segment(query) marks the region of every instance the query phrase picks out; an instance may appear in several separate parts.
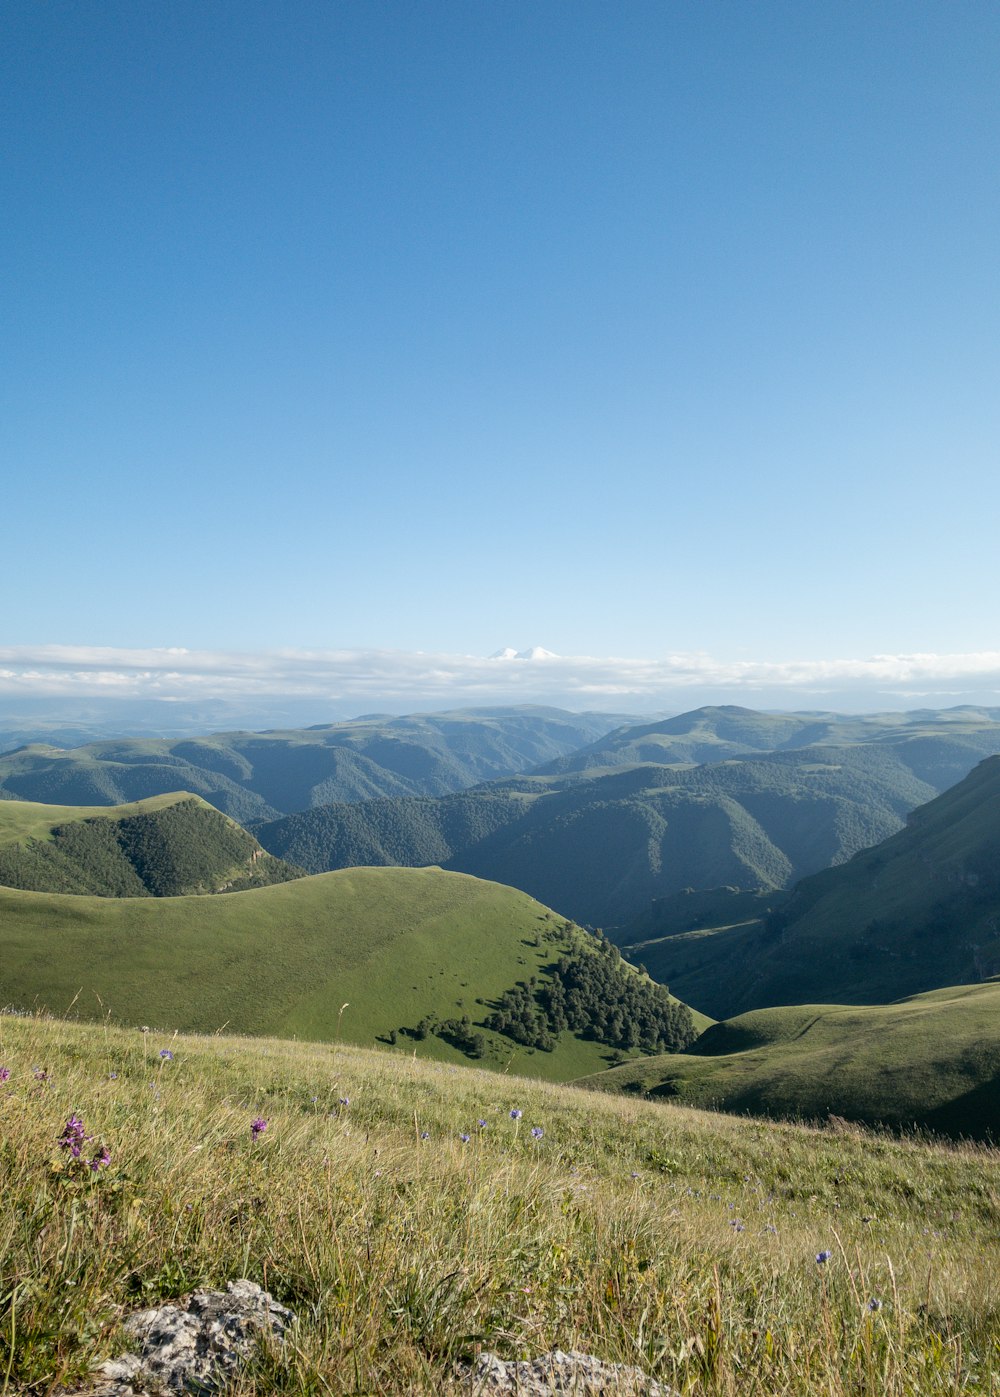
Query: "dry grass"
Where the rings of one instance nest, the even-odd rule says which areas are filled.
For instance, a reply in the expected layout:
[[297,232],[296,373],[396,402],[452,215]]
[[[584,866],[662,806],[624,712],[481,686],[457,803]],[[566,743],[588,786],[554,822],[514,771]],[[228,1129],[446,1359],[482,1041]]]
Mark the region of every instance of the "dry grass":
[[[985,1150],[740,1120],[353,1049],[262,1040],[173,1038],[3,1015],[0,1019],[0,1063],[11,1072],[0,1092],[0,1393],[45,1394],[82,1377],[93,1363],[119,1349],[117,1326],[125,1311],[244,1275],[261,1282],[301,1317],[295,1340],[283,1354],[263,1354],[238,1393],[436,1393],[449,1391],[454,1362],[482,1347],[527,1357],[559,1344],[642,1366],[687,1394],[897,1394],[1000,1392],[997,1155]],[[54,1143],[74,1111],[93,1137],[83,1158],[105,1143],[112,1163],[93,1174]],[[259,1115],[268,1129],[253,1142],[249,1122]]]

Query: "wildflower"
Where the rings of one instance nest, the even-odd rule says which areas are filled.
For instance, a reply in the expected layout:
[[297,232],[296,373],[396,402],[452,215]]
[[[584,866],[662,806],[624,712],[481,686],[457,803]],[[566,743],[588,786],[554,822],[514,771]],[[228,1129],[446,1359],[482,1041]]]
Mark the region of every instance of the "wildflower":
[[80,1159],[84,1143],[93,1138],[85,1133],[83,1120],[74,1114],[67,1119],[62,1133],[57,1142],[59,1148],[69,1151],[74,1159]]
[[639,1172],[635,1170],[633,1170],[630,1175],[631,1179],[635,1180],[640,1177]]
[[347,1108],[350,1104],[350,1098],[346,1096],[339,1098],[340,1105]]
[[33,1068],[33,1077],[40,1082],[46,1082],[50,1080],[49,1075],[46,1069],[38,1067]]
[[430,1133],[425,1130],[420,1132],[420,1139],[425,1140],[429,1139]]
[[266,1131],[268,1122],[264,1119],[259,1117],[253,1120],[250,1127],[252,1138],[255,1141]]
[[92,1172],[96,1173],[102,1168],[107,1166],[111,1161],[111,1157],[110,1153],[106,1147],[102,1145],[98,1154],[93,1157],[89,1162],[89,1167]]
[[534,1126],[531,1130],[531,1135],[533,1139],[538,1140],[542,1139],[545,1131],[539,1126]]
[[462,1132],[459,1137],[462,1143],[469,1143],[471,1136],[467,1133]]
[[831,1259],[832,1253],[830,1250],[824,1250],[815,1255],[816,1264],[824,1264]]
[[115,1072],[108,1073],[108,1080],[117,1080],[119,1074]]
[[878,1312],[882,1307],[882,1303],[880,1299],[873,1297],[867,1302],[867,1308],[869,1312]]
[[174,1055],[170,1049],[165,1048],[160,1050],[159,1055],[162,1061],[173,1061]]
[[517,1108],[512,1108],[509,1113],[511,1119],[516,1121],[521,1119],[523,1112]]
[[487,1119],[479,1119],[477,1123],[479,1128],[482,1129],[487,1126]]
[[5,1066],[0,1066],[0,1083],[3,1083],[10,1079],[10,1069]]

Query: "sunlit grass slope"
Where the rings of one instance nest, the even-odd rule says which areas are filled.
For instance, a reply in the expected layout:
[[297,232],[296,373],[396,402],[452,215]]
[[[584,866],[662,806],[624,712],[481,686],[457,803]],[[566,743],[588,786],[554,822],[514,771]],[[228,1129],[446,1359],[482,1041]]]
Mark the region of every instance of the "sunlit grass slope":
[[[93,1018],[109,1010],[118,1021],[205,1032],[227,1027],[240,1033],[293,1035],[316,1040],[344,1039],[366,1045],[393,1032],[416,1028],[424,1017],[485,1019],[493,1001],[520,981],[543,976],[560,955],[589,944],[585,934],[518,890],[437,869],[353,869],[248,892],[207,898],[103,899],[0,890],[0,1004],[43,1007]],[[523,1047],[498,1034],[484,1033],[488,1064],[563,1081],[609,1065],[609,1050],[565,1031],[553,1053]],[[418,1040],[402,1034],[398,1051],[435,1055],[458,1063],[468,1058],[435,1034]]]
[[1000,1140],[1000,979],[937,991],[885,1006],[856,1007],[809,1005],[753,1011],[715,1025],[700,1038],[692,1054],[651,1057],[601,1074],[585,1083],[598,1089],[635,1091],[697,1105],[778,1116],[817,1119],[832,1113],[853,1120],[901,1127],[916,1124],[956,1136]]
[[[378,1394],[395,1397],[455,1392],[453,1363],[484,1347],[510,1357],[572,1347],[642,1366],[689,1397],[988,1394],[1000,1384],[1000,1276],[996,1264],[998,1157],[982,1150],[754,1122],[346,1047],[225,1038],[197,1039],[0,1016],[0,1160],[0,1390],[35,1397],[74,1385],[93,1363],[120,1351],[123,1313],[244,1275],[263,1284],[300,1316],[297,1332],[284,1354],[265,1354],[232,1390],[232,1397],[271,1394]],[[91,1173],[55,1146],[71,1112],[91,1137],[85,1158],[106,1149],[111,1162]],[[255,1142],[249,1128],[254,1118],[267,1122]]]

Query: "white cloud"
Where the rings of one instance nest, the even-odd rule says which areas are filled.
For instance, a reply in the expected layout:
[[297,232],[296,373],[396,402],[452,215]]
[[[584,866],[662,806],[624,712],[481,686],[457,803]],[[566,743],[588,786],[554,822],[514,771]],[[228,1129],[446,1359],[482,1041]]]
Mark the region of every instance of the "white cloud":
[[963,702],[996,703],[1000,698],[1000,650],[948,655],[927,653],[816,660],[759,661],[718,659],[703,653],[670,654],[656,659],[556,655],[537,646],[526,650],[505,649],[487,657],[435,653],[364,650],[242,652],[66,646],[0,647],[0,698],[109,696],[150,699],[314,699],[358,711],[375,708],[393,710],[500,703],[541,703],[631,711],[676,710],[706,702],[736,702],[747,706],[857,708],[895,699],[899,705],[948,705]]

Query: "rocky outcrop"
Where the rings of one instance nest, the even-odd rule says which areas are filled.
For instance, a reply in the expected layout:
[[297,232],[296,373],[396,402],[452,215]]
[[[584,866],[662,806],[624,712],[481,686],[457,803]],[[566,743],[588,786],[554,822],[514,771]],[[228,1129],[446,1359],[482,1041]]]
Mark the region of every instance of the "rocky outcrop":
[[463,1370],[463,1386],[475,1397],[498,1397],[502,1394],[515,1394],[519,1397],[549,1397],[553,1394],[572,1394],[576,1397],[678,1397],[672,1390],[657,1382],[637,1367],[607,1362],[581,1352],[555,1349],[530,1361],[504,1361],[490,1353],[482,1353],[474,1366]]
[[230,1377],[252,1354],[259,1339],[267,1335],[280,1342],[295,1316],[254,1283],[246,1279],[228,1283],[226,1291],[195,1291],[186,1304],[172,1303],[130,1315],[123,1325],[127,1334],[136,1341],[140,1350],[103,1363],[90,1397],[137,1397],[138,1393],[161,1392],[205,1397],[223,1392]]

